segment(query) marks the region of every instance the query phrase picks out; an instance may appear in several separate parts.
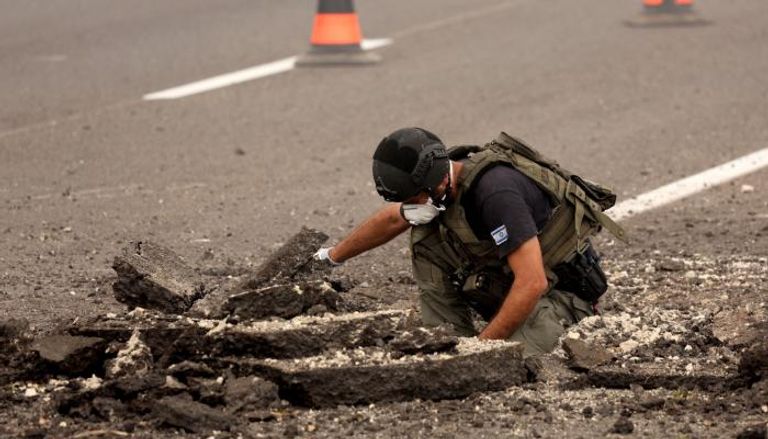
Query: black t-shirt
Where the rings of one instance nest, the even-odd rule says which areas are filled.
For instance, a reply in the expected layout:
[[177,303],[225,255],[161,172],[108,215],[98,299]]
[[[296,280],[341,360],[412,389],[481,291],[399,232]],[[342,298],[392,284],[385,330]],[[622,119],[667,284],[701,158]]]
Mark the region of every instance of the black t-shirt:
[[530,179],[519,171],[509,166],[501,164],[492,167],[479,176],[461,200],[469,223],[479,240],[491,239],[497,244],[499,258],[503,258],[515,250],[523,243],[539,233],[551,216],[552,208],[549,196]]

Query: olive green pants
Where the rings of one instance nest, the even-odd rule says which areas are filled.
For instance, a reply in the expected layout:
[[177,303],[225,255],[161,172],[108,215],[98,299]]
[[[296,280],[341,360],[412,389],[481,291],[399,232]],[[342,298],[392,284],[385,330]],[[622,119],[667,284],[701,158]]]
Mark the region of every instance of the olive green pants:
[[[458,267],[459,262],[455,252],[444,241],[435,227],[422,226],[413,228],[411,245],[414,277],[420,291],[420,305],[422,321],[426,326],[434,326],[450,324],[460,336],[476,336],[476,331],[472,319],[470,304],[463,293],[451,280],[452,267]],[[552,289],[541,298],[526,321],[509,339],[524,344],[524,357],[550,352],[566,329],[585,317],[593,315],[592,306],[571,293]]]

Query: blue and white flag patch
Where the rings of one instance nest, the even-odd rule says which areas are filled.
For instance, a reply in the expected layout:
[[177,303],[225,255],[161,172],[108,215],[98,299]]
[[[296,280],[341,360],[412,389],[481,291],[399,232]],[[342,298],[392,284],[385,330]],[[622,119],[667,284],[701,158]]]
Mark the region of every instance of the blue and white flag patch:
[[509,237],[507,230],[505,225],[502,225],[497,228],[491,232],[491,234],[496,244],[496,245],[500,245],[507,241]]

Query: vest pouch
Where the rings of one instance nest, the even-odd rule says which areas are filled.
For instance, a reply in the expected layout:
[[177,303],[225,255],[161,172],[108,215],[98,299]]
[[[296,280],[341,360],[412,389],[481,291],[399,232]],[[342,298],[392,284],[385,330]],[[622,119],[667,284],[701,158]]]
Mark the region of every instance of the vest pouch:
[[574,257],[567,261],[559,264],[552,270],[558,276],[558,282],[555,286],[556,289],[571,292],[583,300],[590,303],[596,303],[602,295],[606,292],[608,285],[606,276],[599,264],[599,258],[590,243],[583,253],[576,252]]
[[461,294],[471,307],[487,321],[491,320],[501,306],[512,284],[512,277],[499,272],[489,270],[485,270],[471,275],[467,277],[461,290]]

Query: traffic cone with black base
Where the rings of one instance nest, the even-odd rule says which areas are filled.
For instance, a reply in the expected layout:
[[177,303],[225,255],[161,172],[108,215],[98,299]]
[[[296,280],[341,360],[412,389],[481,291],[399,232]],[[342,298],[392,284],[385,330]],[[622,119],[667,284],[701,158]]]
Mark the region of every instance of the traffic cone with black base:
[[631,27],[653,27],[676,26],[688,26],[709,24],[709,22],[701,17],[693,8],[694,0],[643,0],[643,10],[637,17],[626,21],[626,24]]
[[354,10],[353,0],[319,0],[311,37],[311,48],[309,52],[299,57],[296,62],[296,66],[335,65],[352,65],[370,64],[380,61],[380,57],[373,53],[366,52],[361,48],[362,34],[357,15]]

